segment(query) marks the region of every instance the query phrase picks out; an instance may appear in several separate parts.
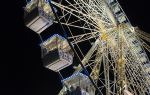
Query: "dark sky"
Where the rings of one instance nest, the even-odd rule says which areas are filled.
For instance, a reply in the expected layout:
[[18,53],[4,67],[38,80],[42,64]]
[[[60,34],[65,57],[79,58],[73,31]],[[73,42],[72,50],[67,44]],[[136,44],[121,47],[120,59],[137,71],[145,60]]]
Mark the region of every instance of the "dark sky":
[[[56,95],[61,88],[61,82],[59,77],[58,74],[43,67],[42,64],[40,56],[40,49],[39,45],[40,41],[38,35],[29,29],[25,27],[23,19],[23,8],[22,8],[25,4],[25,0],[14,0],[14,2],[11,0],[11,2],[7,2],[0,3],[3,5],[1,9],[1,24],[5,25],[3,26],[2,26],[1,30],[4,35],[2,35],[1,46],[4,49],[1,49],[2,60],[1,63],[1,73],[2,73],[0,78],[1,82],[1,89],[3,90],[1,95]],[[119,0],[124,10],[127,15],[133,26],[138,26],[143,30],[146,32],[150,32],[150,23],[149,25],[150,19],[150,6],[148,0]]]

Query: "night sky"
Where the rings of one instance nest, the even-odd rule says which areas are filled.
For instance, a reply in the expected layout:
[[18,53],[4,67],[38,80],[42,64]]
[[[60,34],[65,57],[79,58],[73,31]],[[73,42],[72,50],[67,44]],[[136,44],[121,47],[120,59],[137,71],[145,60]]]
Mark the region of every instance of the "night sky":
[[[41,60],[41,53],[39,45],[40,41],[39,36],[35,33],[26,27],[25,27],[23,19],[23,12],[24,14],[23,8],[25,5],[25,0],[14,0],[14,2],[7,2],[1,3],[5,6],[2,6],[1,11],[3,17],[1,18],[3,25],[1,30],[4,35],[2,35],[1,46],[4,49],[1,49],[2,60],[1,63],[1,79],[0,77],[1,83],[1,87],[2,91],[0,91],[4,94],[0,94],[1,95],[56,95],[59,91],[61,88],[61,82],[59,77],[57,73],[54,72],[43,67]],[[133,26],[139,26],[142,30],[146,32],[150,32],[150,23],[149,25],[150,19],[150,6],[148,0],[119,0],[119,1],[123,8],[126,14],[131,22]],[[69,69],[65,71],[68,72],[65,74],[70,74],[70,70]],[[51,27],[53,31],[54,29],[55,31],[55,27]]]

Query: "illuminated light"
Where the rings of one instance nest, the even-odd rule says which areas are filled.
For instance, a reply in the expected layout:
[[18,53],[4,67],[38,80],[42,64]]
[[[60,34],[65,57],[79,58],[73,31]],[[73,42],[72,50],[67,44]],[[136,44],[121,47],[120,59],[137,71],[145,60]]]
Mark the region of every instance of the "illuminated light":
[[104,40],[107,40],[107,34],[106,33],[102,33],[101,37],[103,41]]

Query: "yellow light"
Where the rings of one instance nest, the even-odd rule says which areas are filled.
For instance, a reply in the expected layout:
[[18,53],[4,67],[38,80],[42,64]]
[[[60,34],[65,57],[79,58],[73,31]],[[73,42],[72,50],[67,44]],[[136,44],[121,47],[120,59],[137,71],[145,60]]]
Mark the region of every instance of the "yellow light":
[[103,33],[101,37],[102,40],[107,40],[107,36],[108,37],[106,33]]

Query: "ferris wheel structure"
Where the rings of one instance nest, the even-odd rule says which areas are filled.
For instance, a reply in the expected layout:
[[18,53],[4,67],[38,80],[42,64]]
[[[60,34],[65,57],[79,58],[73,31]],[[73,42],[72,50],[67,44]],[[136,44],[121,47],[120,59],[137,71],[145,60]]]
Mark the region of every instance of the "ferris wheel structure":
[[[35,32],[42,38],[40,34],[49,27],[53,28],[52,25],[53,24],[59,25],[61,29],[59,34],[55,34],[46,40],[42,41],[40,45],[42,50],[42,60],[45,67],[49,69],[59,73],[62,78],[62,82],[63,86],[61,90],[58,95],[67,95],[67,93],[77,93],[72,95],[81,95],[76,92],[80,91],[83,95],[150,95],[150,63],[148,54],[146,54],[150,52],[150,34],[147,33],[141,30],[137,27],[133,27],[122,8],[117,0],[30,0],[24,8],[25,12],[25,16],[24,17],[26,26]],[[64,69],[69,66],[73,66],[74,72],[71,76],[64,78],[61,72]],[[74,57],[77,57],[79,61],[76,65],[75,63]]]

